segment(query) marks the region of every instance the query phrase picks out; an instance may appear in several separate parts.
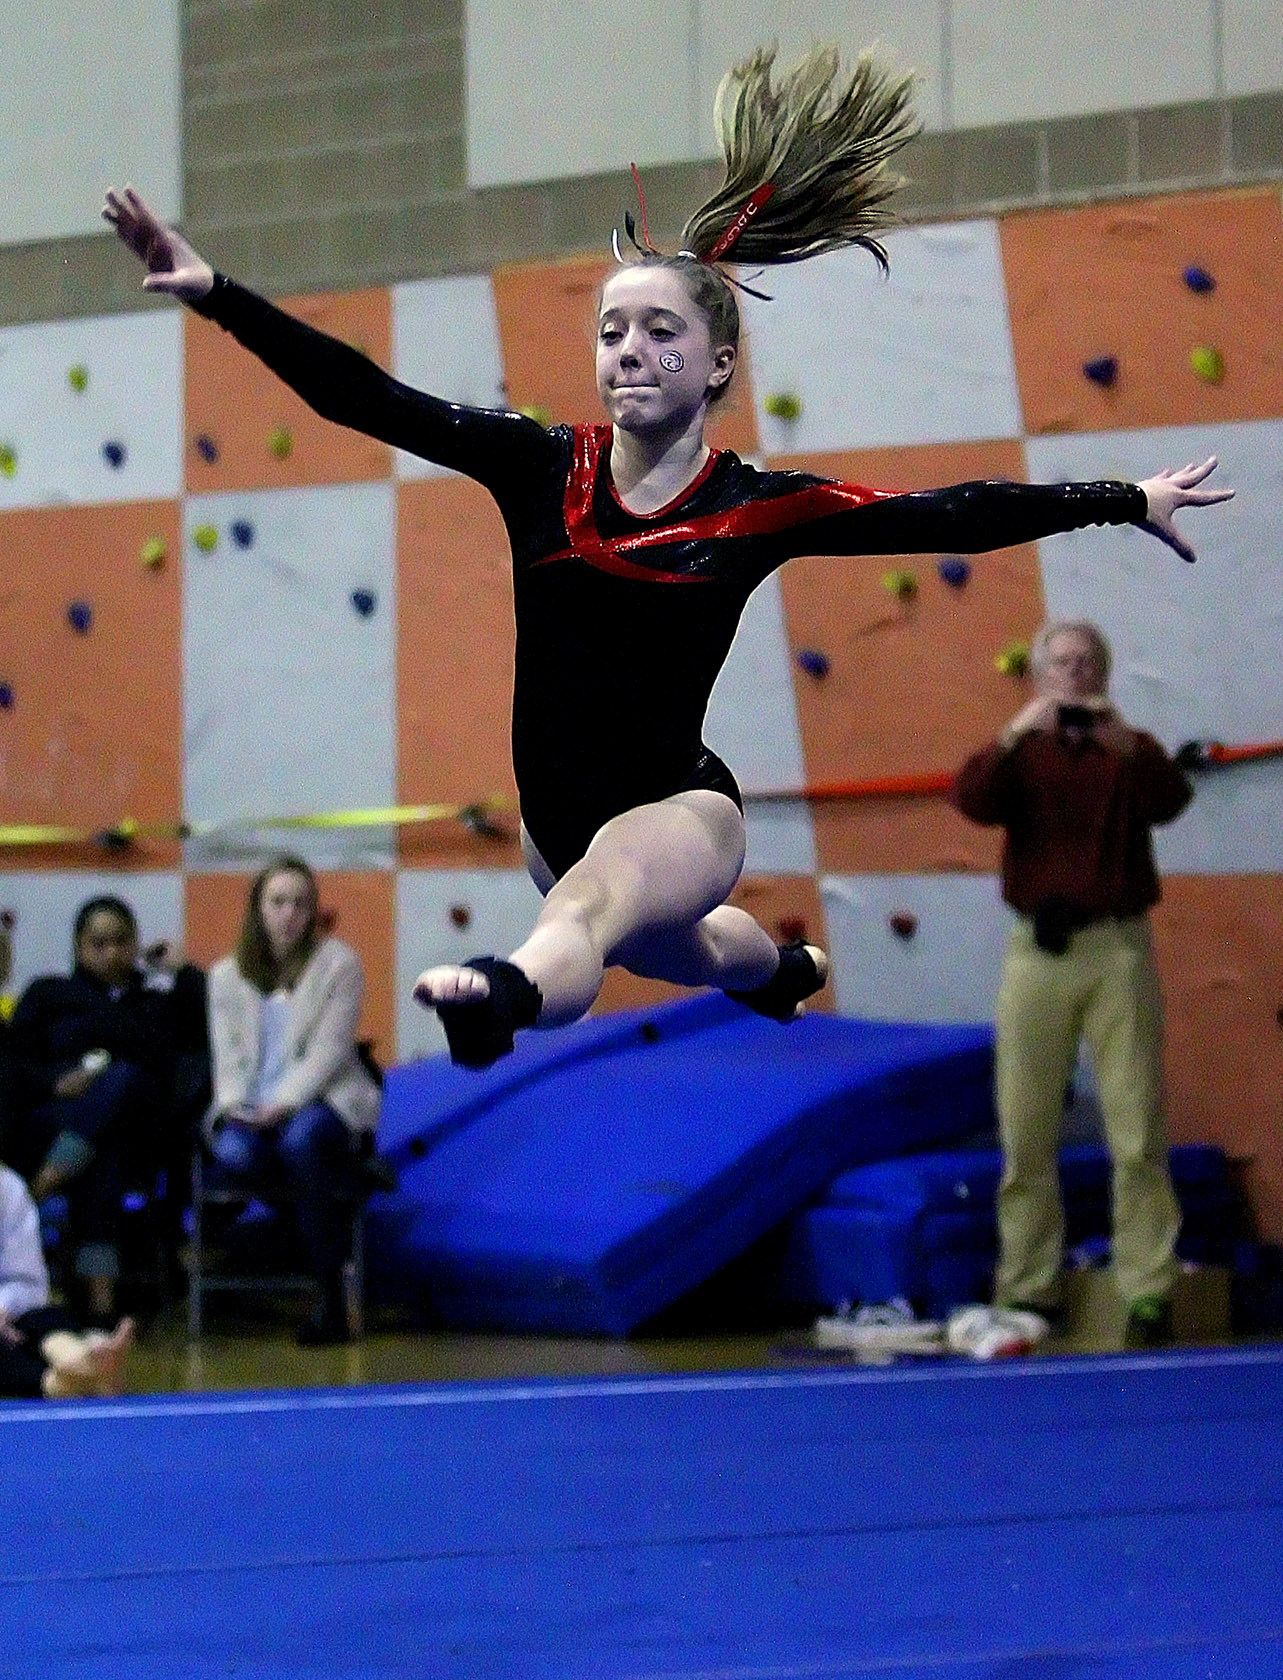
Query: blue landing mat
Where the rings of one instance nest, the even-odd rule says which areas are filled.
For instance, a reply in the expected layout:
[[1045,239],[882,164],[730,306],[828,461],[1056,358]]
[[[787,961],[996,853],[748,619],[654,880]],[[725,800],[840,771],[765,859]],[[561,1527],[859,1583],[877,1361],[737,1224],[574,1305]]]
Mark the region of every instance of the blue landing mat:
[[444,1325],[564,1333],[626,1333],[685,1294],[809,1199],[846,1166],[966,1137],[991,1124],[991,1031],[988,1027],[881,1024],[812,1014],[785,1029],[713,994],[676,1004],[588,1021],[561,1032],[526,1035],[514,1054],[478,1076],[437,1058],[388,1073],[380,1125],[381,1147],[400,1168],[400,1191],[371,1203],[366,1228],[371,1273],[429,1308]]
[[0,1519],[0,1675],[47,1680],[591,1680],[794,1680],[882,1675],[938,1680],[1277,1680],[1283,1669],[1283,1353],[1275,1347],[1179,1356],[651,1379],[170,1398],[83,1406],[0,1404],[5,1493]]

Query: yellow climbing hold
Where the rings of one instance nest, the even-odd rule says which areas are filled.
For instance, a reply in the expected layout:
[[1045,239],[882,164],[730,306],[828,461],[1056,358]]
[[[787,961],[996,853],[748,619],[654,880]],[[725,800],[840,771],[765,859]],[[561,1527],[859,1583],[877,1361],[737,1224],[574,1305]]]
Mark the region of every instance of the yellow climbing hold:
[[882,586],[886,591],[902,600],[912,599],[918,593],[918,581],[915,574],[908,570],[896,570],[882,574]]
[[16,451],[10,445],[0,445],[0,472],[6,477],[13,477],[16,471],[17,463]]
[[1030,648],[1026,642],[1012,642],[995,657],[994,664],[996,669],[1005,675],[1018,678],[1027,675],[1030,665]]
[[552,417],[550,412],[546,407],[531,404],[522,406],[518,412],[542,427],[547,428],[552,425]]
[[195,527],[192,533],[192,539],[198,549],[203,553],[210,553],[216,548],[218,541],[218,531],[213,525],[205,524]]
[[279,426],[272,429],[268,438],[268,447],[271,454],[277,459],[282,461],[288,459],[292,452],[293,444],[292,434],[287,427]]
[[1189,354],[1189,364],[1196,376],[1205,383],[1214,384],[1220,383],[1224,376],[1224,361],[1220,352],[1212,346],[1200,345],[1193,348]]
[[166,558],[166,546],[162,538],[154,536],[145,540],[142,544],[139,551],[139,560],[142,565],[150,569],[157,569],[162,566]]
[[81,364],[77,364],[68,369],[68,382],[73,391],[77,393],[82,393],[86,390],[88,383],[88,370]]
[[786,392],[768,394],[763,401],[764,412],[774,418],[785,421],[794,421],[799,418],[802,408],[801,401],[795,394]]

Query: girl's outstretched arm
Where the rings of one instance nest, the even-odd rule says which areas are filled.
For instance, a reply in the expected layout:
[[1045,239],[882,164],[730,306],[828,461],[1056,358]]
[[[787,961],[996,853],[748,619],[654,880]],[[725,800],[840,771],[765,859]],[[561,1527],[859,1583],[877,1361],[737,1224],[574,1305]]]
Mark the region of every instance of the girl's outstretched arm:
[[302,322],[251,291],[218,274],[180,235],[160,221],[132,188],[108,192],[102,215],[148,270],[143,282],[145,289],[174,296],[225,328],[323,417],[477,479],[490,488],[514,489],[513,481],[553,464],[558,446],[541,425],[519,414],[453,404],[401,384],[355,348]]

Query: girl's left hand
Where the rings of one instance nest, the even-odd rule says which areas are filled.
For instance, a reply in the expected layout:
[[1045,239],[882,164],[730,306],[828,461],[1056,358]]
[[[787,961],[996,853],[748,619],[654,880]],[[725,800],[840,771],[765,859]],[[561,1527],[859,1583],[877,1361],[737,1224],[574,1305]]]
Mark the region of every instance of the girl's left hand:
[[1235,493],[1231,488],[1204,490],[1195,489],[1216,469],[1218,461],[1214,455],[1201,465],[1191,463],[1181,470],[1164,470],[1139,484],[1147,497],[1148,517],[1140,526],[1166,543],[1187,563],[1197,560],[1194,551],[1175,529],[1172,515],[1180,507],[1213,505],[1231,499]]

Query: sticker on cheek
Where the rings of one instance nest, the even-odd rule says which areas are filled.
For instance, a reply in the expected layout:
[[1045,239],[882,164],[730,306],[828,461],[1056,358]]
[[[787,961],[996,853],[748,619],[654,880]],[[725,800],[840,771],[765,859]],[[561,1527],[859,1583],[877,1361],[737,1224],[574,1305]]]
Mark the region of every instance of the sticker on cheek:
[[663,353],[659,358],[659,364],[664,370],[675,373],[681,371],[684,366],[684,360],[681,354],[675,351]]

